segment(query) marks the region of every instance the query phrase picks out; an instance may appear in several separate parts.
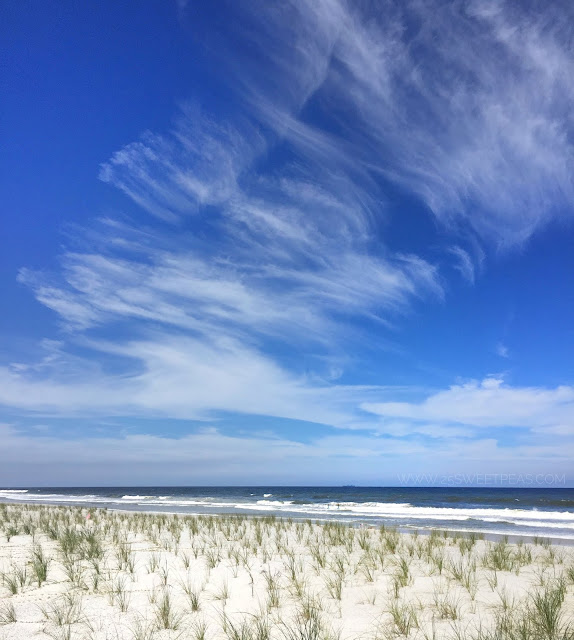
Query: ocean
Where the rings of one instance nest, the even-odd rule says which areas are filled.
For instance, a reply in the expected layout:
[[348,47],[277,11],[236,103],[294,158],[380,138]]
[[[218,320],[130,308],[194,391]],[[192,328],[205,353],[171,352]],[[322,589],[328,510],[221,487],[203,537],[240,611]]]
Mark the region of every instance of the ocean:
[[124,510],[189,514],[224,514],[269,515],[317,520],[331,519],[352,524],[386,525],[405,530],[419,530],[442,529],[465,532],[476,531],[486,535],[541,536],[555,540],[574,541],[574,489],[480,488],[409,487],[383,488],[355,487],[104,487],[0,489],[0,502],[23,502],[37,504],[72,505]]

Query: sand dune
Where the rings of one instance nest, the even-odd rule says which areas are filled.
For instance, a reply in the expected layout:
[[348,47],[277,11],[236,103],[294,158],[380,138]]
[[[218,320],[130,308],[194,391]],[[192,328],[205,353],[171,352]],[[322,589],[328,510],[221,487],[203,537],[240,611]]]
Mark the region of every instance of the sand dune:
[[155,640],[179,638],[193,640],[324,640],[413,638],[467,640],[574,639],[574,547],[554,547],[543,539],[520,545],[482,540],[479,536],[433,532],[429,535],[406,535],[389,529],[355,528],[337,523],[229,516],[180,516],[114,512],[96,509],[0,504],[0,639],[51,638],[57,640]]

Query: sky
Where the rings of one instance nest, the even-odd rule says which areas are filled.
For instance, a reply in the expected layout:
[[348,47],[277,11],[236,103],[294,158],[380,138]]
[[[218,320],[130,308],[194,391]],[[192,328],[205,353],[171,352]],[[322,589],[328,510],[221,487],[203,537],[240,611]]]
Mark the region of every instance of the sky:
[[221,485],[355,485],[446,484],[549,487],[574,485],[574,9],[570,1],[306,0],[74,2],[43,3],[7,0],[0,9],[4,62],[1,74],[0,223],[0,486]]

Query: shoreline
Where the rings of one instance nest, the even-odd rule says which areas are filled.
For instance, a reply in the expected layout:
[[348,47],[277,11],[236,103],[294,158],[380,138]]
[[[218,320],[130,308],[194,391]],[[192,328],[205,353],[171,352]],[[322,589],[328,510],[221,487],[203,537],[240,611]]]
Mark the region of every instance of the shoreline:
[[[27,497],[23,490],[13,490],[15,495],[5,496],[0,490],[0,503],[15,504],[73,506],[85,508],[101,508],[132,513],[170,513],[182,515],[225,515],[257,517],[272,516],[300,521],[309,519],[319,522],[337,521],[352,526],[389,526],[406,533],[418,531],[422,534],[435,529],[464,533],[479,532],[492,541],[506,537],[516,540],[531,541],[540,537],[547,538],[560,545],[574,545],[574,513],[570,511],[546,511],[533,507],[466,507],[462,508],[386,502],[382,503],[340,502],[345,506],[339,511],[333,506],[339,502],[308,504],[308,511],[296,502],[283,501],[257,500],[249,493],[252,502],[224,502],[221,497],[207,498],[202,496],[182,497],[178,496],[120,495],[129,487],[117,488],[117,495],[108,496],[63,494],[60,499],[54,494]],[[274,494],[261,493],[264,498]],[[292,488],[281,488],[286,492]],[[150,499],[150,505],[144,501]]]
[[[169,511],[137,510],[131,510],[112,507],[87,507],[79,505],[73,505],[77,508],[90,509],[103,509],[107,511],[128,514],[136,514],[141,513],[158,516],[165,515],[200,517],[223,517],[257,519],[273,518],[279,520],[298,522],[304,522],[310,519],[314,524],[324,525],[331,522],[350,527],[377,530],[382,526],[364,521],[352,522],[348,520],[339,520],[335,518],[305,518],[301,516],[287,516],[280,514],[265,514],[209,513],[211,514]],[[535,544],[535,539],[542,539],[554,544],[574,547],[574,538],[561,538],[550,536],[541,536],[526,534],[505,534],[480,530],[448,528],[444,527],[422,528],[411,528],[404,526],[392,526],[388,525],[385,527],[405,535],[433,535],[433,532],[445,532],[449,535],[454,534],[464,537],[465,535],[478,534],[482,539],[494,542],[505,540],[511,544],[524,543]]]
[[433,530],[444,531],[461,535],[476,533],[482,535],[484,539],[496,542],[503,539],[516,543],[520,541],[532,543],[539,538],[547,539],[553,544],[564,546],[574,546],[574,533],[569,537],[553,535],[549,533],[506,532],[499,532],[477,527],[461,527],[440,525],[410,526],[406,524],[391,524],[385,523],[383,518],[379,518],[380,522],[373,522],[373,519],[349,516],[338,518],[334,509],[329,516],[308,515],[296,512],[262,512],[254,509],[250,514],[249,508],[235,509],[231,507],[195,512],[187,511],[182,508],[167,506],[163,509],[144,509],[141,504],[130,509],[128,505],[108,506],[96,503],[76,502],[72,501],[60,502],[56,501],[52,502],[45,501],[41,503],[21,497],[7,499],[0,496],[0,504],[17,505],[68,507],[87,509],[102,509],[115,512],[131,514],[143,513],[160,515],[232,517],[264,518],[270,516],[280,519],[298,521],[310,520],[322,523],[337,522],[346,526],[355,527],[361,526],[378,528],[382,525],[395,529],[401,533],[410,534],[416,532],[420,535],[430,535]]

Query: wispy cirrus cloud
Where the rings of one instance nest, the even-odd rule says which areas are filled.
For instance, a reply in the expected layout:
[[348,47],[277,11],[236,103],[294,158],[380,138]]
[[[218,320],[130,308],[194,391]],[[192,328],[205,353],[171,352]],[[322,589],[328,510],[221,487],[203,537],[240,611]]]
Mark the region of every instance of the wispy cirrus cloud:
[[[201,126],[191,121],[186,109],[169,135],[148,135],[114,155],[102,170],[102,177],[168,226],[154,226],[153,232],[107,219],[89,235],[90,251],[67,252],[61,258],[61,273],[51,274],[22,270],[18,279],[32,288],[40,302],[57,313],[69,337],[70,350],[83,350],[85,359],[103,362],[115,357],[119,371],[83,375],[81,364],[74,383],[57,375],[62,360],[50,371],[18,367],[3,368],[0,401],[13,406],[54,413],[113,415],[160,415],[204,420],[222,411],[296,419],[339,426],[356,420],[357,399],[370,395],[369,389],[332,385],[329,360],[343,351],[355,332],[365,332],[356,319],[381,327],[393,324],[421,298],[441,299],[445,292],[438,268],[415,254],[392,253],[376,243],[376,227],[371,218],[371,199],[356,188],[348,176],[319,169],[310,177],[290,164],[272,173],[254,170],[253,162],[271,143],[206,121]],[[304,349],[307,359],[326,360],[317,372],[286,365],[279,353],[285,348]],[[181,224],[188,225],[184,234],[171,230]]]
[[508,347],[504,344],[504,343],[500,342],[496,345],[495,351],[497,355],[503,358],[509,358],[510,354]]
[[[365,175],[382,177],[421,199],[442,223],[453,229],[469,228],[488,244],[504,248],[526,241],[536,229],[554,217],[572,216],[574,161],[572,105],[574,90],[571,43],[573,18],[571,6],[486,0],[469,3],[410,2],[350,3],[340,0],[317,2],[294,0],[277,7],[259,8],[256,15],[239,16],[239,30],[243,20],[253,55],[236,62],[253,71],[248,82],[240,75],[244,91],[262,119],[300,151],[346,165],[351,161]],[[268,72],[257,76],[254,61],[265,50]]]
[[192,229],[179,236],[165,229],[144,238],[138,230],[106,220],[101,238],[92,235],[92,253],[66,253],[62,259],[62,275],[58,278],[22,270],[20,280],[33,288],[40,301],[57,312],[68,326],[81,330],[123,319],[149,321],[196,332],[201,335],[304,336],[304,340],[333,341],[344,326],[340,318],[369,317],[375,321],[390,322],[407,311],[415,300],[427,297],[442,298],[445,289],[437,267],[415,254],[392,253],[377,240],[377,224],[372,215],[373,200],[344,173],[311,165],[311,175],[290,163],[272,171],[255,169],[253,164],[273,144],[250,129],[242,132],[206,121],[196,122],[187,108],[177,121],[172,132],[164,136],[149,134],[117,153],[102,167],[101,178],[125,192],[146,211],[168,222],[190,224]]
[[476,269],[475,264],[470,254],[459,246],[453,246],[449,250],[455,260],[454,267],[461,275],[465,280],[471,284],[474,284],[475,280],[475,271]]
[[169,221],[175,221],[179,215],[195,213],[202,206],[226,203],[238,193],[238,179],[251,163],[265,148],[265,141],[254,127],[243,121],[240,134],[237,129],[228,125],[211,121],[197,109],[184,105],[171,135],[164,136],[148,132],[144,133],[139,141],[131,143],[115,153],[101,168],[100,179],[117,187],[149,213]]

